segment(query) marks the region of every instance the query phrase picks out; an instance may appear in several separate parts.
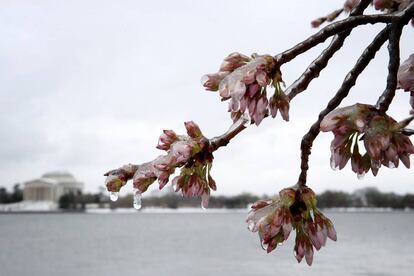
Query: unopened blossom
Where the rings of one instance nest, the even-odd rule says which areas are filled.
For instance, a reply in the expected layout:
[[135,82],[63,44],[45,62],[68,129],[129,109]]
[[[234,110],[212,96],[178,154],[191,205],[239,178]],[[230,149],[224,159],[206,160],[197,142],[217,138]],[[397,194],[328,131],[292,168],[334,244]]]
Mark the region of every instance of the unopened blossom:
[[375,9],[383,11],[384,10],[390,11],[401,10],[405,8],[410,4],[411,0],[373,0],[373,4],[375,8]]
[[269,109],[269,102],[266,90],[267,86],[279,80],[275,80],[275,67],[276,65],[273,57],[269,55],[258,55],[254,54],[251,58],[238,53],[234,53],[225,58],[218,73],[205,75],[202,79],[203,86],[208,90],[214,91],[218,90],[222,100],[229,100],[228,110],[231,114],[232,119],[236,120],[246,113],[250,114],[251,122],[259,125],[263,119],[268,115]]
[[192,121],[184,122],[187,133],[190,137],[195,139],[199,139],[203,137],[202,133],[198,125]]
[[162,150],[166,150],[170,149],[171,144],[177,141],[178,139],[178,138],[174,131],[170,130],[164,130],[162,135],[160,136],[157,147],[155,147]]
[[271,97],[269,105],[271,115],[274,119],[279,111],[282,117],[285,121],[289,121],[289,109],[290,105],[289,102],[289,98],[285,95],[283,91],[278,91],[280,92],[275,92],[275,94]]
[[[413,110],[414,110],[414,54],[412,54],[411,56],[400,65],[398,72],[398,88],[402,89],[405,91],[410,92],[410,104]],[[414,18],[412,22],[414,23]]]
[[352,11],[353,8],[357,6],[356,5],[361,1],[359,0],[346,0],[343,6],[345,11],[349,12]]
[[[413,119],[411,118],[399,123],[390,117],[380,113],[374,106],[359,104],[334,110],[323,119],[320,126],[320,131],[332,131],[334,135],[334,139],[331,143],[331,165],[333,169],[343,169],[350,159],[352,169],[358,176],[362,176],[371,169],[373,175],[377,175],[379,168],[383,165],[390,168],[398,167],[400,159],[408,169],[409,165],[409,156],[414,152],[414,148],[409,138],[402,133],[402,129]],[[361,139],[362,140],[366,153],[361,155],[358,144]]]
[[408,59],[403,62],[400,66],[398,72],[398,87],[404,90],[405,91],[414,92],[414,54],[411,54]]
[[198,161],[196,161],[194,165],[187,168],[185,167],[181,169],[181,173],[172,180],[172,184],[175,192],[181,191],[184,197],[201,197],[202,202],[201,203],[203,208],[207,208],[208,206],[210,194],[210,189],[216,191],[216,184],[210,174],[212,163],[207,161],[206,163]]
[[296,237],[294,250],[296,259],[300,262],[305,257],[307,264],[311,265],[313,261],[314,247],[317,251],[326,244],[327,238],[337,241],[336,232],[331,221],[322,214],[316,207],[316,197],[314,192],[310,189],[306,187],[296,188],[288,188],[280,191],[279,196],[269,201],[259,200],[252,205],[247,220],[249,230],[253,232],[258,232],[262,247],[269,253],[286,240],[288,239],[292,230],[296,231]]
[[127,164],[118,169],[114,170],[112,170],[104,174],[104,176],[107,176],[105,183],[106,186],[108,191],[113,192],[117,192],[126,184],[128,180],[132,179],[132,178],[138,167],[137,165],[129,164]]
[[246,64],[251,61],[251,58],[247,56],[240,53],[234,52],[225,58],[221,64],[219,72],[232,72],[236,69]]

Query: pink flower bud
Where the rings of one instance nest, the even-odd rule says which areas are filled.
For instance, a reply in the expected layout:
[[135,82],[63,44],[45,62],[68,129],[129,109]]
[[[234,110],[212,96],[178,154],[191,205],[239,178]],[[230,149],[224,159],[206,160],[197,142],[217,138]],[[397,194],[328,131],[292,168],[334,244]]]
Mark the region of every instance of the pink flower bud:
[[344,10],[349,12],[350,11],[359,3],[359,0],[346,0],[346,2],[344,4]]
[[212,74],[208,74],[204,75],[201,79],[201,84],[209,91],[217,91],[219,88],[220,82],[230,73],[226,72],[217,72],[219,73]]
[[275,93],[270,100],[269,106],[272,117],[275,118],[277,114],[278,110],[280,112],[282,117],[285,121],[289,121],[289,99],[281,90],[279,93]]
[[192,121],[189,121],[184,123],[188,134],[191,138],[198,139],[202,137],[203,136],[201,131],[198,125]]
[[412,55],[400,65],[398,72],[398,87],[406,91],[414,92],[414,54],[412,54]]

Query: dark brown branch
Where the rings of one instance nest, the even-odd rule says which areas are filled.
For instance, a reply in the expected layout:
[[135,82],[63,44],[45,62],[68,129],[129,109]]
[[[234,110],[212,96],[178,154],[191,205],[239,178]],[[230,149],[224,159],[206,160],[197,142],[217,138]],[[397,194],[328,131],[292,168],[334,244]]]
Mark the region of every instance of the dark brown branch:
[[226,146],[229,142],[229,141],[246,128],[246,124],[250,123],[249,122],[249,119],[243,116],[235,122],[229,129],[227,132],[222,135],[209,139],[210,145],[209,151],[212,152],[223,146]]
[[326,39],[343,31],[354,28],[357,26],[365,24],[386,23],[392,22],[399,14],[396,15],[392,14],[379,14],[375,15],[367,15],[353,16],[341,21],[335,22],[325,27],[315,34],[290,49],[289,49],[274,57],[279,66],[290,61],[300,54],[305,52],[317,45],[325,41]]
[[397,75],[400,63],[400,52],[399,45],[402,29],[414,15],[414,3],[412,3],[404,12],[397,22],[393,23],[392,30],[390,34],[388,47],[389,57],[387,83],[386,87],[384,91],[377,101],[376,106],[381,112],[386,112],[388,109],[395,95],[396,90],[397,86]]
[[367,66],[369,63],[375,56],[378,51],[388,38],[390,29],[390,26],[388,26],[376,36],[373,41],[364,51],[358,60],[356,64],[346,76],[340,88],[335,95],[329,102],[326,108],[320,113],[316,122],[312,125],[307,134],[306,133],[302,139],[301,146],[301,172],[297,183],[301,186],[306,186],[307,173],[309,158],[313,142],[320,132],[320,123],[327,114],[339,106],[343,99],[348,95],[350,90],[355,84],[358,77]]
[[406,129],[403,129],[402,128],[401,133],[408,136],[414,135],[414,131],[413,129],[409,129],[405,128]]
[[[287,88],[285,92],[291,101],[297,94],[298,94],[306,90],[311,81],[319,76],[320,72],[326,67],[329,61],[336,52],[341,49],[343,45],[345,40],[351,33],[352,29],[344,31],[343,32],[335,36],[332,40],[331,44],[309,65],[303,74],[292,84]],[[363,12],[371,2],[371,0],[362,0],[357,6],[351,13],[350,16],[361,15]]]
[[392,28],[390,35],[388,47],[389,55],[389,61],[388,70],[387,83],[386,88],[382,94],[379,98],[376,105],[380,112],[386,112],[388,109],[395,95],[396,90],[397,86],[397,76],[398,70],[400,63],[400,55],[399,42],[402,31],[402,26],[396,25]]

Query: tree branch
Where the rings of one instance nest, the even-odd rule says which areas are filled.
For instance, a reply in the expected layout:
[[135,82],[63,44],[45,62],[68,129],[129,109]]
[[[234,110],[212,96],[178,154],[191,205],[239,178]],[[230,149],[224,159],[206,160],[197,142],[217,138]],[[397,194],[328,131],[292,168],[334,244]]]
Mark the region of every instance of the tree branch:
[[341,21],[335,22],[329,25],[322,29],[318,32],[295,46],[275,56],[276,61],[278,64],[280,66],[290,61],[299,55],[305,52],[319,44],[325,41],[326,39],[343,31],[354,28],[357,26],[365,24],[386,23],[391,23],[397,17],[401,14],[378,14],[376,15],[365,15],[353,16]]
[[[291,100],[298,94],[306,90],[311,81],[319,76],[320,72],[326,67],[329,61],[336,52],[341,49],[343,45],[345,40],[351,33],[352,29],[344,31],[343,32],[335,36],[332,40],[331,44],[309,65],[303,74],[292,84],[287,88],[285,92],[290,100]],[[362,0],[349,15],[352,16],[361,15],[371,2],[371,0]]]
[[396,90],[397,86],[397,75],[400,63],[400,53],[399,44],[402,31],[403,28],[414,15],[414,2],[404,10],[401,16],[398,20],[391,25],[393,26],[390,34],[388,47],[389,57],[387,83],[386,87],[384,91],[377,101],[376,106],[380,112],[386,112],[388,109],[395,95]]
[[376,36],[373,41],[364,51],[358,60],[356,64],[346,76],[340,88],[335,95],[329,102],[326,108],[319,114],[318,119],[311,127],[308,132],[302,139],[301,144],[301,172],[298,181],[298,183],[301,187],[306,185],[307,174],[309,158],[313,142],[320,132],[320,123],[327,114],[336,108],[349,93],[350,89],[354,86],[358,77],[367,66],[369,63],[375,56],[378,51],[388,38],[390,30],[390,26],[388,26]]

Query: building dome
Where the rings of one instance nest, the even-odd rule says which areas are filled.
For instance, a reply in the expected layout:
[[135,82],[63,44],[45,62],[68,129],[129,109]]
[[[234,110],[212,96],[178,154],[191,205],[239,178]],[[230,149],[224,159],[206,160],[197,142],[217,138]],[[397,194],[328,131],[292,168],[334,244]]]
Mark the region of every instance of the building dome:
[[67,172],[61,171],[55,171],[53,172],[49,172],[42,175],[42,178],[52,179],[57,181],[58,182],[62,183],[63,182],[71,182],[69,183],[77,182],[73,175]]

